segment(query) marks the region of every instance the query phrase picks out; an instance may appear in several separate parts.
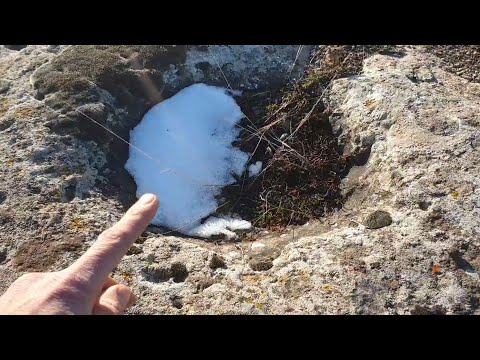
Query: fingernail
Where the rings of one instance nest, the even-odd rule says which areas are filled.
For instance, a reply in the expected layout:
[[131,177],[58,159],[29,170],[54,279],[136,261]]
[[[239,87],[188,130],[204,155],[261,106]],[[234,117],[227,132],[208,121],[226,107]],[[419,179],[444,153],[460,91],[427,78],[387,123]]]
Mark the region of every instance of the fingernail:
[[156,196],[152,194],[144,194],[139,200],[140,203],[146,205],[151,203],[155,200]]

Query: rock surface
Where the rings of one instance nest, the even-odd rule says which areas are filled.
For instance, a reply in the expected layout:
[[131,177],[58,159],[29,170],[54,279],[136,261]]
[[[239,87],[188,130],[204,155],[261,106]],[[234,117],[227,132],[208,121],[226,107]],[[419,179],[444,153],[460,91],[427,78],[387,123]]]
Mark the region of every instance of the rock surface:
[[[175,314],[180,313],[241,314],[470,314],[478,312],[480,301],[480,179],[480,86],[442,69],[441,60],[424,51],[423,47],[412,47],[402,56],[376,55],[366,58],[361,75],[334,80],[327,97],[333,112],[330,121],[346,151],[361,159],[362,165],[353,168],[342,184],[348,200],[338,212],[281,234],[258,231],[253,242],[219,244],[159,233],[158,229],[148,229],[114,271],[117,280],[132,287],[139,299],[129,314]],[[160,49],[153,55],[136,48],[141,69],[131,69],[129,56],[120,57],[118,49],[31,45],[18,51],[0,47],[0,84],[7,84],[0,96],[0,293],[23,272],[57,270],[69,265],[91,244],[102,230],[116,221],[133,200],[135,186],[121,170],[126,157],[118,151],[122,144],[97,127],[95,137],[81,135],[92,134],[91,123],[74,113],[77,106],[116,132],[127,131],[151,100],[137,103],[143,91],[134,85],[146,72],[158,83],[168,84],[171,92],[191,81],[202,81],[204,76],[219,82],[221,75],[199,75],[212,69],[193,55],[203,49],[185,49],[169,55]],[[245,70],[255,46],[231,49],[219,47],[211,50],[235,89],[243,78],[245,88],[266,85],[269,71],[277,75],[271,77],[272,84],[277,83],[279,73],[287,74],[296,56],[297,47],[270,47],[281,60],[270,62],[270,70],[262,66]],[[378,211],[387,212],[391,218],[389,226],[365,226],[365,218]],[[97,70],[107,61],[106,70],[82,72],[81,66],[70,67],[79,58],[94,62]],[[157,56],[168,56],[161,66],[155,63]]]

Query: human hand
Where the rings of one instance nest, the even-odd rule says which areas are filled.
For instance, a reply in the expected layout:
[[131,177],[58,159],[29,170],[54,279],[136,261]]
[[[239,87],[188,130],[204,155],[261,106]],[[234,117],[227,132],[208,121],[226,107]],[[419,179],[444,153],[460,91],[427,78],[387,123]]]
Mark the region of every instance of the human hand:
[[156,196],[149,194],[144,194],[127,212],[120,221],[100,235],[95,243],[73,264],[62,271],[46,273],[31,273],[23,275],[12,284],[0,298],[0,314],[95,314],[121,314],[135,302],[135,296],[127,286],[119,284],[109,275],[135,241],[150,223],[158,208],[159,202]]

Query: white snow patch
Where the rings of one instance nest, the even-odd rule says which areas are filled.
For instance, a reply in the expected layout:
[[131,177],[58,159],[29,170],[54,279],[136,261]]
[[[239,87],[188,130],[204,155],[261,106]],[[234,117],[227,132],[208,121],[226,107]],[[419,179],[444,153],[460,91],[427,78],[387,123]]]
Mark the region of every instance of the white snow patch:
[[221,234],[225,235],[229,238],[233,238],[237,236],[232,230],[249,230],[252,226],[250,222],[241,219],[229,217],[219,218],[212,216],[206,221],[202,224],[191,231],[190,235],[202,237],[207,238],[213,235],[217,235]]
[[249,177],[255,176],[259,174],[262,168],[262,163],[261,161],[257,161],[255,164],[251,164],[248,168],[249,173]]
[[[224,234],[230,237],[235,236],[234,230],[247,229],[252,226],[249,222],[233,217],[218,218],[213,216],[202,225],[201,220],[215,212],[219,205],[216,196],[220,195],[221,188],[236,181],[232,174],[242,175],[250,155],[232,146],[232,142],[238,138],[239,129],[235,126],[244,116],[234,99],[226,93],[226,89],[202,84],[195,84],[182,90],[172,97],[154,106],[130,133],[130,156],[125,166],[135,179],[138,197],[146,193],[154,193],[160,198],[160,207],[153,220],[153,224],[167,227],[188,235],[206,237],[218,234]],[[148,154],[147,156],[138,149]]]
[[258,250],[264,248],[266,245],[264,243],[258,242],[253,242],[251,245],[251,249],[254,250]]

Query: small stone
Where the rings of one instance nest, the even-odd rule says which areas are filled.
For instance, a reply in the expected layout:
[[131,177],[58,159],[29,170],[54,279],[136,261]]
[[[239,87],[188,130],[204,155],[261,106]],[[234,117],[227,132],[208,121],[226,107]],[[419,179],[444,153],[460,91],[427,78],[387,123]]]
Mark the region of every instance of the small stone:
[[9,81],[4,79],[0,79],[0,94],[1,94],[7,91],[10,87],[10,83]]
[[47,51],[50,52],[55,53],[59,52],[60,48],[59,45],[50,45],[47,47]]
[[232,251],[228,253],[227,256],[230,260],[240,259],[242,256],[239,252],[233,251]]
[[425,68],[419,68],[421,69],[417,69],[415,73],[416,78],[420,81],[427,82],[435,82],[436,80],[434,75],[429,69]]
[[388,212],[379,210],[372,213],[368,215],[364,221],[363,225],[369,229],[377,229],[382,228],[388,226],[392,223],[392,219],[389,213]]
[[0,209],[0,225],[4,225],[12,221],[11,215],[7,212],[5,211],[1,211]]
[[0,264],[1,264],[6,260],[7,256],[7,254],[5,250],[0,250]]
[[188,276],[188,271],[185,265],[181,262],[174,262],[171,266],[170,270],[173,278],[173,281],[177,283],[185,281],[185,280]]
[[415,305],[414,309],[411,310],[411,315],[432,315],[432,312],[427,309],[424,307],[417,305]]
[[0,192],[0,206],[7,198],[7,197],[6,193],[5,193],[1,191]]
[[145,259],[147,263],[152,264],[155,260],[155,255],[151,253],[147,255],[146,259]]
[[183,302],[181,298],[180,297],[175,295],[170,298],[171,301],[173,306],[178,309],[181,309],[183,306]]
[[196,288],[195,293],[199,293],[208,288],[212,285],[214,284],[214,280],[212,278],[202,275],[194,275],[189,278],[189,282],[193,284]]
[[254,258],[249,261],[249,264],[252,270],[257,271],[264,271],[268,270],[273,267],[273,263],[271,259],[263,258]]
[[215,270],[219,268],[227,268],[224,258],[214,253],[210,261],[209,266],[212,270]]
[[0,131],[6,130],[10,128],[15,122],[15,119],[13,118],[4,118],[4,119],[0,121]]
[[137,244],[141,244],[145,243],[145,242],[148,238],[147,236],[143,236],[143,235],[139,237],[135,242]]
[[431,206],[431,202],[427,200],[423,200],[418,203],[419,208],[424,211],[429,210],[427,209]]
[[143,253],[143,250],[139,247],[135,245],[132,245],[128,251],[127,250],[127,255],[134,255],[138,254]]

